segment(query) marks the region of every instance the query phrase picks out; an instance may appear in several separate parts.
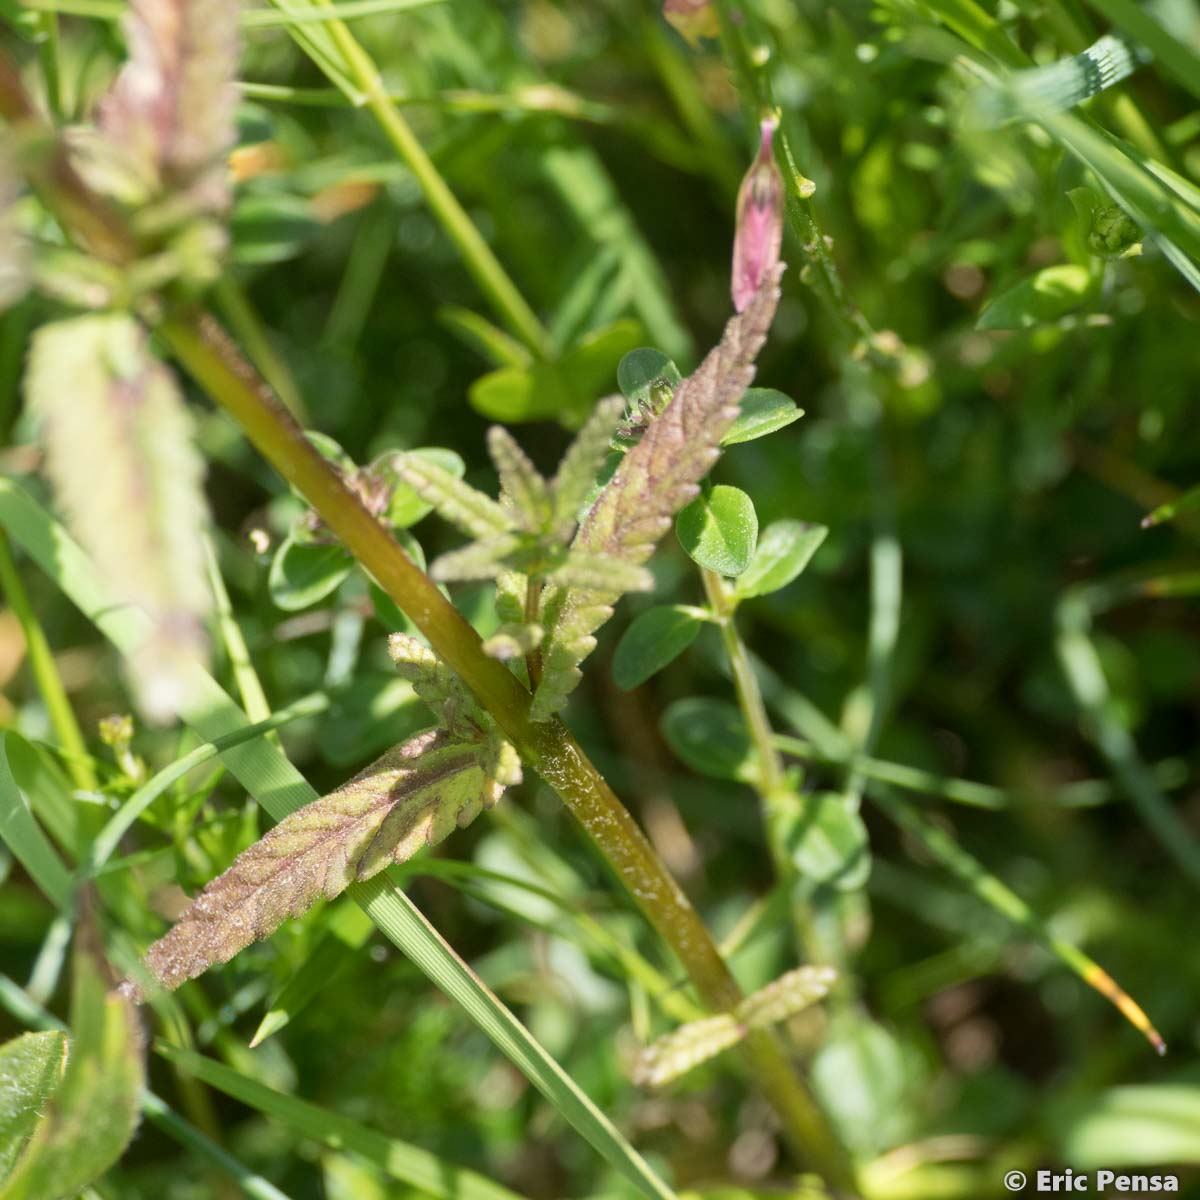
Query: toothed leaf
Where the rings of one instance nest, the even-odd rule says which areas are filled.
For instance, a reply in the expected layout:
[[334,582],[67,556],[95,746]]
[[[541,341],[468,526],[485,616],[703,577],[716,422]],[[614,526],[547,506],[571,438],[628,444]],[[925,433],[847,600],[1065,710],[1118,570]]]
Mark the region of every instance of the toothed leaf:
[[609,397],[600,401],[567,450],[551,483],[554,505],[554,519],[556,524],[573,526],[578,514],[594,484],[609,452],[614,431],[623,409],[621,397]]
[[[397,476],[386,513],[387,521],[396,528],[406,528],[415,524],[433,510],[433,505],[426,501]],[[451,450],[438,447],[425,447],[408,451],[407,454],[432,461],[458,480],[465,475],[465,464],[461,456]],[[387,457],[386,466],[392,475],[397,475],[397,456],[392,455]]]
[[738,1043],[745,1036],[745,1029],[733,1014],[724,1013],[684,1025],[659,1039],[643,1051],[635,1067],[634,1080],[639,1085],[653,1088],[662,1087]]
[[414,691],[439,719],[441,725],[457,736],[472,739],[494,729],[491,717],[480,707],[473,696],[449,667],[438,659],[434,653],[416,638],[403,633],[394,633],[388,639],[388,651],[399,674],[413,685]]
[[496,612],[502,623],[509,624],[516,624],[525,621],[525,608],[528,585],[528,577],[516,571],[507,571],[497,577],[494,603]]
[[510,569],[507,558],[521,547],[521,540],[516,534],[504,534],[472,542],[465,546],[438,557],[432,565],[431,572],[433,578],[441,582],[457,582],[493,579]]
[[630,564],[612,556],[601,554],[587,554],[573,550],[565,562],[546,576],[549,583],[573,589],[623,593],[633,591],[649,591],[653,589],[653,576],[646,568]]
[[398,476],[423,500],[434,507],[443,518],[455,525],[469,536],[482,539],[510,532],[513,527],[512,519],[499,504],[469,485],[431,458],[413,453],[401,455],[396,465]]
[[522,657],[537,649],[540,645],[544,635],[544,629],[538,624],[514,623],[505,623],[482,643],[484,653],[501,661],[507,661]]
[[836,979],[837,973],[831,966],[801,966],[786,973],[749,996],[738,1006],[737,1015],[747,1027],[761,1028],[786,1020],[826,996]]
[[[766,338],[779,298],[780,265],[771,270],[743,312],[729,321],[719,345],[708,354],[696,372],[680,383],[664,411],[649,423],[640,442],[629,450],[580,527],[573,546],[584,553],[607,555],[638,566],[644,563],[680,508],[696,495],[700,483],[717,457],[720,441],[738,416],[738,402],[754,377],[754,361]],[[531,709],[535,719],[546,719],[562,708],[581,677],[579,665],[595,646],[594,631],[608,619],[621,591],[581,591],[553,585],[546,595],[540,613],[547,632],[543,650],[543,675]]]
[[435,844],[497,802],[505,787],[520,780],[520,764],[511,745],[491,735],[475,742],[459,742],[444,730],[430,729],[393,748],[343,787],[291,814],[235,860],[231,867],[208,885],[173,928],[149,949],[145,961],[161,985],[171,990],[216,963],[225,962],[255,940],[269,936],[285,919],[300,915],[320,899],[331,899],[356,880],[368,879],[393,862],[404,862],[423,846]]
[[71,528],[97,564],[119,599],[142,608],[153,620],[155,633],[129,664],[143,710],[152,720],[172,717],[184,687],[182,676],[189,658],[206,652],[204,622],[211,605],[202,538],[207,516],[202,486],[203,461],[192,444],[192,422],[170,371],[150,354],[144,330],[124,314],[82,317],[45,326],[34,336],[25,387],[32,411],[41,422],[46,449],[46,469]]
[[230,188],[225,156],[234,143],[237,94],[234,83],[239,49],[239,7],[234,0],[132,0],[124,25],[130,55],[107,96],[101,101],[99,121],[103,132],[130,158],[132,165],[168,189],[177,189],[207,211],[221,211],[228,205]]
[[551,500],[548,485],[509,432],[500,425],[489,427],[487,434],[487,446],[500,480],[502,501],[507,501],[520,527],[531,532],[541,531],[551,517]]

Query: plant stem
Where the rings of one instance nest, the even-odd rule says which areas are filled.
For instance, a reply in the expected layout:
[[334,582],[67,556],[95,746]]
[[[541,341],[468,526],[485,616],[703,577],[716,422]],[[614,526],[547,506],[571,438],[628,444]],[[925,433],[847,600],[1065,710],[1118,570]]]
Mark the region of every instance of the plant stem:
[[[701,919],[625,808],[561,721],[533,722],[529,715],[531,696],[505,666],[482,653],[479,635],[350,491],[211,317],[193,311],[167,319],[160,331],[180,361],[203,388],[237,420],[257,448],[304,497],[387,594],[406,612],[438,653],[486,707],[525,760],[553,788],[594,841],[648,920],[676,953],[707,1007],[715,1011],[731,1011],[743,996]],[[775,1034],[760,1030],[743,1043],[752,1074],[771,1099],[797,1152],[842,1195],[853,1195],[857,1189],[848,1159],[822,1114],[789,1063]]]
[[352,77],[367,99],[367,103],[390,142],[412,172],[435,215],[463,257],[464,263],[499,315],[538,358],[550,353],[550,336],[441,175],[386,88],[374,61],[342,21],[330,20],[328,27],[344,56]]
[[[193,308],[167,317],[158,331],[196,382],[236,419],[255,446],[302,495],[358,561],[428,639],[435,652],[462,679],[527,762],[554,789],[597,846],[643,914],[678,957],[706,1007],[716,1012],[733,1011],[744,996],[700,917],[627,810],[560,720],[533,722],[530,716],[531,695],[503,664],[482,653],[480,637],[314,447],[284,406],[212,316]],[[855,1197],[858,1188],[849,1157],[771,1031],[757,1029],[742,1044],[751,1073],[781,1117],[786,1137],[805,1164],[820,1174],[838,1197]],[[92,251],[110,261],[126,261],[135,248],[127,230],[110,210],[98,204],[57,147],[48,169],[36,173],[49,206],[72,235],[97,237]],[[0,54],[0,114],[39,126],[40,120],[10,63]]]
[[12,556],[6,535],[0,530],[0,583],[22,631],[32,672],[57,738],[67,770],[77,787],[87,791],[96,791],[98,783],[85,742],[57,668],[47,639],[34,611]]
[[787,829],[800,814],[801,800],[788,785],[786,769],[746,647],[738,632],[734,617],[736,607],[721,576],[703,567],[701,573],[706,595],[716,621],[733,676],[737,698],[755,751],[756,787],[762,802],[768,842],[779,881],[790,895],[787,909],[795,926],[798,951],[810,959],[815,948],[809,916],[797,892],[798,873],[787,852]]

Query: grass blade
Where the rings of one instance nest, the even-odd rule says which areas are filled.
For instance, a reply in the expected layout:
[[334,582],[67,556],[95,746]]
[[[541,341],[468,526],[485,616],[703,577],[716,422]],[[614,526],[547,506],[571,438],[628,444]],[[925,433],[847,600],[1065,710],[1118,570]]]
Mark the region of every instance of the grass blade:
[[990,873],[948,833],[923,817],[884,787],[870,790],[871,798],[900,828],[920,842],[930,855],[968,887],[971,892],[1014,924],[1029,933],[1060,961],[1113,1004],[1130,1023],[1142,1033],[1159,1054],[1165,1053],[1165,1043],[1143,1010],[1098,963],[1077,947],[1054,935],[1026,903],[999,879]]
[[443,1200],[520,1200],[517,1194],[472,1171],[455,1166],[418,1147],[383,1134],[349,1118],[275,1090],[223,1064],[195,1052],[159,1040],[154,1049],[179,1069],[305,1136],[328,1146],[360,1155],[394,1179],[419,1189],[423,1194]]

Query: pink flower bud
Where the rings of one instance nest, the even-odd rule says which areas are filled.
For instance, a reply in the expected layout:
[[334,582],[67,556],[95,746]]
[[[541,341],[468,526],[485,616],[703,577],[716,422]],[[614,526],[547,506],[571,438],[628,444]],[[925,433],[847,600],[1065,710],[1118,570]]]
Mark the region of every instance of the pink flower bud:
[[665,19],[691,46],[697,47],[701,38],[716,38],[719,33],[719,25],[716,12],[709,0],[664,0],[662,12]]
[[780,258],[783,222],[783,181],[772,151],[772,142],[777,123],[772,117],[762,121],[760,150],[743,181],[738,194],[731,288],[735,311],[742,312],[756,293],[764,277]]

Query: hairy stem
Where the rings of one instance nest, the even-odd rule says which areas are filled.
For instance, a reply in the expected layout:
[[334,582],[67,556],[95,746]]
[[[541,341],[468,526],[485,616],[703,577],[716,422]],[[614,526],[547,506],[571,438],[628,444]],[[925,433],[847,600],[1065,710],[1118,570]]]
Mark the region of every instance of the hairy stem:
[[[160,330],[179,360],[210,396],[228,410],[267,459],[301,493],[353,555],[426,636],[439,656],[453,669],[487,709],[527,762],[550,784],[596,844],[651,924],[676,953],[707,1007],[720,1012],[733,1009],[743,996],[704,924],[624,806],[560,720],[533,722],[529,715],[530,695],[505,666],[482,653],[479,636],[346,486],[212,318],[194,311],[168,319]],[[772,1101],[797,1152],[842,1195],[853,1195],[856,1187],[846,1155],[773,1034],[762,1032],[747,1038],[745,1052],[752,1074]]]
[[0,530],[0,583],[24,636],[30,667],[60,746],[67,770],[76,786],[83,790],[94,791],[98,785],[86,744],[54,661],[51,649],[31,603],[13,559],[6,536]]
[[[166,318],[158,332],[203,390],[231,414],[258,449],[302,495],[379,585],[401,608],[488,711],[525,760],[554,789],[602,853],[647,919],[678,957],[706,1007],[716,1011],[732,1011],[744,996],[703,922],[627,810],[563,724],[557,719],[535,723],[530,717],[531,695],[503,664],[483,654],[479,635],[368,511],[306,437],[295,420],[212,316],[193,308]],[[840,1198],[858,1194],[850,1159],[771,1031],[753,1032],[743,1044],[748,1069],[780,1115],[786,1136],[805,1164],[820,1174]],[[46,202],[67,231],[107,261],[127,261],[134,249],[131,237],[110,209],[98,203],[58,150],[34,178]],[[35,125],[42,124],[10,63],[0,54],[0,115]]]

